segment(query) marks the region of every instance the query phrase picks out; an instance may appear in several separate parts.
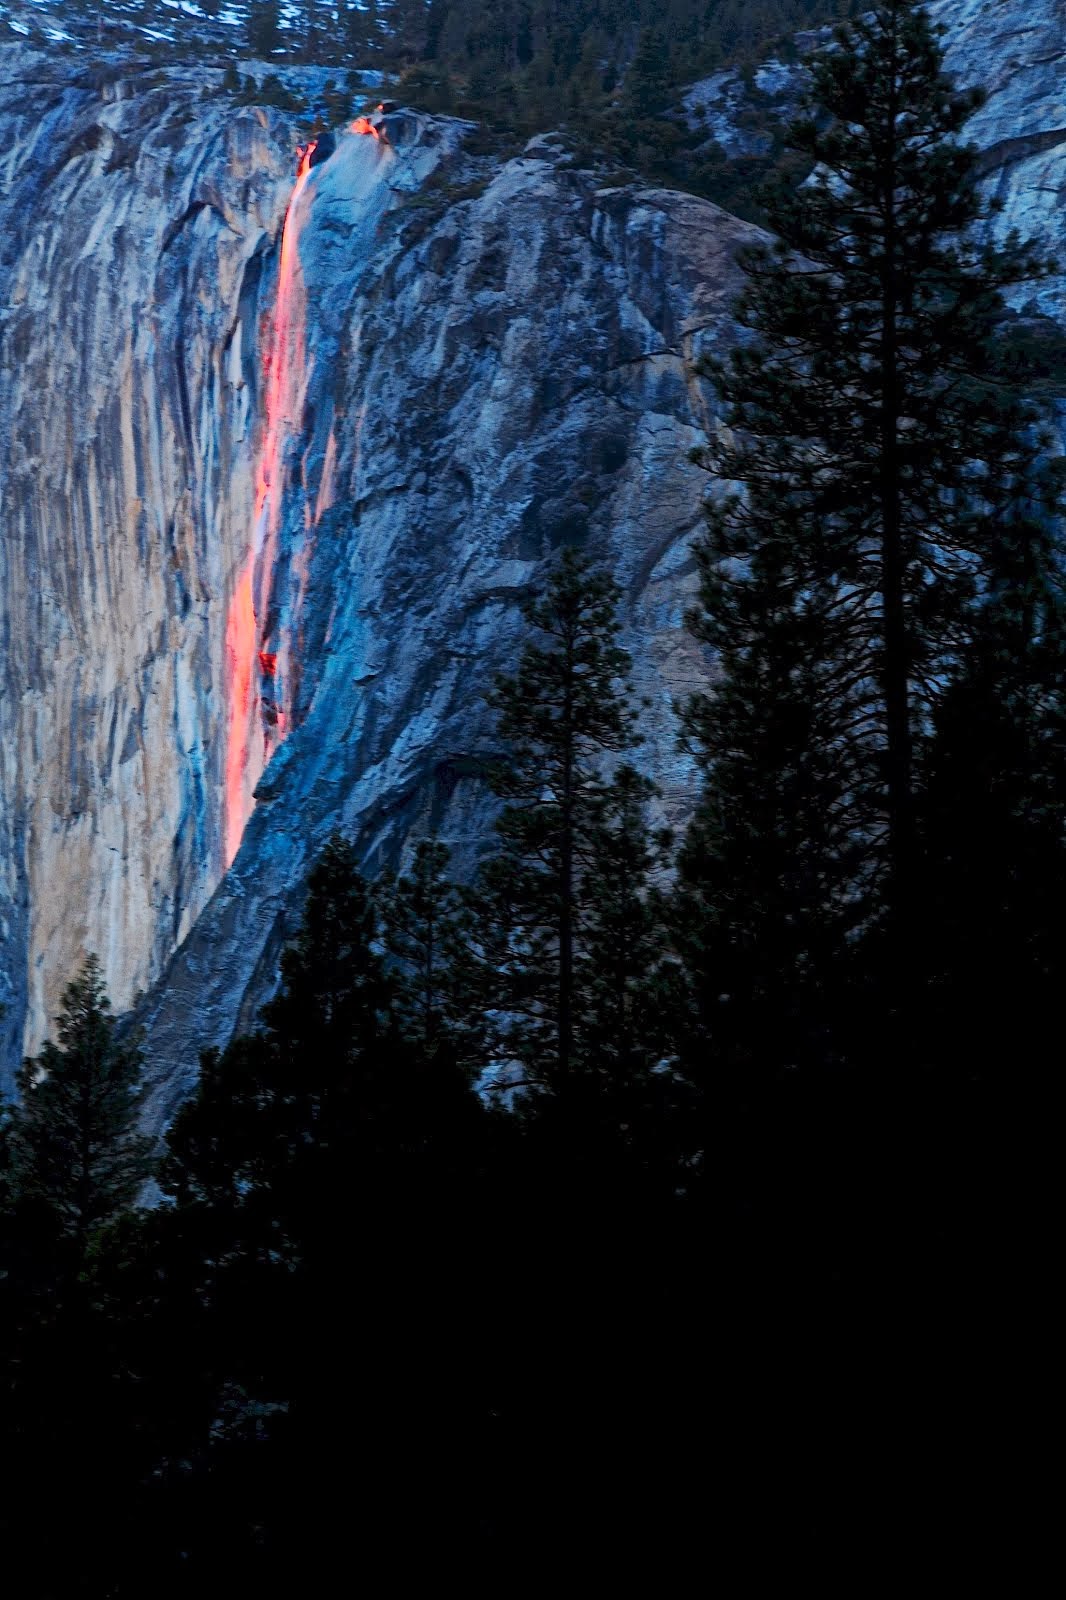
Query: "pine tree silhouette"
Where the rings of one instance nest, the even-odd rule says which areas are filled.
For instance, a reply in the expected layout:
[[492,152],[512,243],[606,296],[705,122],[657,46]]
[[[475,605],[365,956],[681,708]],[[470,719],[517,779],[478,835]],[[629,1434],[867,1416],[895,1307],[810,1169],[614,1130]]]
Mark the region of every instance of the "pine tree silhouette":
[[11,1137],[12,1185],[20,1199],[41,1203],[55,1219],[61,1232],[84,1254],[93,1231],[132,1205],[151,1170],[151,1141],[137,1130],[143,1097],[142,1060],[137,1043],[118,1039],[98,959],[90,954],[77,978],[67,987],[58,1019],[58,1044],[48,1040],[37,1057],[26,1061],[18,1076],[19,1103],[14,1113]]
[[708,367],[724,399],[724,424],[707,449],[706,462],[721,485],[699,551],[702,599],[691,626],[713,653],[718,682],[688,706],[687,731],[707,779],[700,810],[682,856],[682,919],[706,1033],[731,1057],[774,1072],[839,1057],[845,1046],[838,989],[860,932],[880,973],[855,1023],[890,1056],[913,1052],[907,1013],[916,995],[921,852],[917,816],[933,722],[966,643],[972,606],[998,565],[998,529],[1039,454],[1032,407],[994,352],[1004,311],[1001,290],[1046,270],[1034,251],[1014,237],[1000,251],[974,242],[983,209],[975,184],[975,156],[961,136],[982,95],[957,91],[944,76],[937,33],[914,0],[888,0],[845,28],[814,62],[810,112],[790,130],[791,145],[815,166],[802,190],[778,189],[769,206],[781,243],[748,252],[740,321],[746,333],[728,360]]
[[[630,1002],[647,971],[648,935],[637,930],[651,918],[647,879],[665,844],[649,830],[645,809],[655,790],[628,765],[612,778],[609,763],[639,743],[627,680],[630,658],[618,644],[617,587],[575,552],[565,551],[542,594],[524,607],[529,636],[515,674],[498,678],[491,700],[508,753],[493,769],[492,784],[505,803],[497,824],[498,853],[486,863],[470,903],[469,930],[480,961],[486,1009],[492,1017],[490,1049],[498,1062],[517,1062],[524,1083],[558,1093],[573,1092],[580,1078],[599,1078],[612,1045],[605,1040],[609,986],[626,1014],[626,1030],[638,1027]],[[607,945],[624,930],[631,947],[614,940],[611,957],[628,965],[607,974]],[[635,1045],[635,1033],[629,1030],[613,1044]]]

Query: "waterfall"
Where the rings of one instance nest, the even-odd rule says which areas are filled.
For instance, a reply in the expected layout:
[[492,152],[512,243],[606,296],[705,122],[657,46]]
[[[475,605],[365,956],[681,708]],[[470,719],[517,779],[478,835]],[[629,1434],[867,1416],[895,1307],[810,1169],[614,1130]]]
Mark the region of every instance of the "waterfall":
[[[315,374],[315,355],[308,338],[308,287],[300,245],[317,194],[324,189],[326,201],[360,219],[360,227],[372,231],[389,197],[380,175],[394,155],[371,120],[360,116],[346,131],[335,154],[324,160],[317,140],[300,150],[297,177],[283,223],[275,302],[263,360],[263,417],[256,474],[253,535],[246,559],[238,573],[227,612],[225,646],[227,706],[223,838],[226,867],[233,862],[255,803],[254,792],[265,767],[290,730],[294,679],[292,620],[298,616],[307,579],[311,540],[323,514],[332,505],[337,452],[327,369]],[[316,440],[304,438],[309,392],[314,382],[316,411],[326,435]],[[314,328],[329,320],[329,307],[315,305]],[[297,514],[288,501],[294,488],[303,510]],[[304,254],[330,248],[320,237]],[[350,244],[358,243],[359,230],[351,229]]]
[[282,512],[289,442],[299,434],[308,381],[306,323],[307,298],[299,254],[300,237],[313,199],[311,160],[315,144],[301,151],[297,179],[283,223],[276,297],[268,346],[264,359],[264,416],[257,471],[253,540],[229,605],[226,628],[227,714],[224,839],[226,866],[232,863],[254,804],[254,789],[265,767],[287,730],[288,640],[274,637],[270,600]]

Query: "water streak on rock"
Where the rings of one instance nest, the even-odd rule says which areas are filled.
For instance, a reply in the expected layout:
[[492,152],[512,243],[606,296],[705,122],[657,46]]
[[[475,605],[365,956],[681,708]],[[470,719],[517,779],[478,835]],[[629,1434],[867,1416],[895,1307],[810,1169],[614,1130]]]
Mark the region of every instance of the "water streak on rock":
[[[234,860],[253,806],[255,785],[288,727],[286,641],[271,639],[269,599],[280,524],[288,442],[299,428],[306,385],[306,293],[299,260],[300,233],[310,205],[306,195],[314,144],[301,151],[296,184],[283,223],[277,288],[269,348],[264,361],[264,419],[256,481],[255,515],[252,545],[230,601],[226,629],[227,719],[224,807],[225,865]],[[257,674],[253,667],[269,655],[273,670]]]

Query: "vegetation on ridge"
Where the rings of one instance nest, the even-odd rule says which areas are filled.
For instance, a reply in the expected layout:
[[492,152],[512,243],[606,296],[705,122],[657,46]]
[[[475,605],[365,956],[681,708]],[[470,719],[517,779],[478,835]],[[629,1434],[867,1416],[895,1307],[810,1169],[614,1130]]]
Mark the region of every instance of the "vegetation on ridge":
[[[627,172],[708,195],[745,215],[756,214],[754,186],[783,159],[782,127],[772,99],[754,85],[754,68],[769,56],[795,60],[797,31],[829,22],[851,10],[851,0],[670,0],[666,7],[639,0],[570,0],[561,6],[536,0],[489,6],[482,0],[379,0],[325,5],[313,0],[236,0],[224,7],[212,0],[181,8],[154,0],[86,0],[57,14],[28,8],[26,19],[48,51],[79,50],[101,58],[103,68],[118,71],[135,58],[226,68],[226,85],[248,97],[313,117],[363,108],[382,83],[410,105],[478,120],[499,140],[523,140],[537,132],[564,129],[583,159],[619,176]],[[737,162],[724,156],[698,115],[682,115],[681,93],[692,81],[723,68],[739,68],[747,84],[742,120],[757,152]],[[334,69],[328,92],[296,70],[316,66]]]

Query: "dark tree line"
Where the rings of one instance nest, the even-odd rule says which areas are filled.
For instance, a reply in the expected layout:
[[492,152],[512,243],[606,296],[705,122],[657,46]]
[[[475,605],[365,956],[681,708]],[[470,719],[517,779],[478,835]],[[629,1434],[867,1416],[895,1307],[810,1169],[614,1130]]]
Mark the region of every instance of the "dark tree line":
[[657,6],[648,0],[569,0],[564,6],[524,0],[489,7],[477,0],[432,0],[419,25],[402,24],[382,47],[400,73],[398,93],[418,106],[476,118],[504,139],[563,129],[580,160],[597,164],[615,181],[634,175],[704,194],[747,215],[753,206],[751,168],[771,167],[778,159],[773,118],[759,125],[772,149],[769,154],[735,172],[702,126],[688,126],[681,112],[682,91],[696,80],[727,66],[749,73],[770,55],[796,59],[795,32],[834,20],[852,10],[850,0],[671,0]]
[[[122,74],[115,52],[124,51],[128,61],[199,63],[224,70],[223,86],[250,104],[268,104],[334,125],[367,108],[367,96],[386,92],[424,110],[461,115],[482,122],[482,146],[510,150],[537,131],[562,130],[581,162],[596,167],[611,183],[637,177],[703,194],[745,216],[765,220],[755,194],[764,173],[787,168],[797,181],[806,171],[799,154],[782,152],[779,119],[753,84],[754,68],[769,57],[796,59],[796,33],[851,13],[855,0],[670,0],[664,7],[647,0],[568,0],[564,6],[524,0],[488,5],[480,0],[301,0],[289,5],[277,0],[202,0],[195,10],[162,5],[162,0],[84,0],[69,9],[67,40],[38,32],[32,6],[25,15],[32,34],[46,49],[100,54],[102,74]],[[767,148],[740,158],[727,157],[698,119],[691,124],[681,112],[682,91],[697,79],[724,67],[739,68],[749,85],[741,120]],[[321,90],[283,70],[309,64],[337,69]],[[247,70],[251,61],[272,64],[273,71]]]
[[[976,100],[944,80],[936,36],[911,0],[884,0],[817,63],[810,110],[791,134],[818,177],[770,201],[782,244],[749,254],[737,349],[708,372],[721,397],[691,628],[708,651],[708,689],[682,709],[699,783],[692,823],[677,843],[655,821],[612,581],[568,550],[526,602],[524,651],[491,693],[502,757],[487,775],[501,803],[492,846],[473,884],[453,883],[443,842],[421,840],[403,871],[366,884],[350,843],[332,839],[310,875],[302,923],[255,1030],[203,1058],[198,1090],[167,1132],[151,1208],[135,1205],[150,1166],[137,1127],[143,1062],[111,1018],[95,962],[68,989],[56,1044],[26,1067],[5,1129],[1,1309],[12,1486],[1,1503],[6,1548],[46,1595],[193,1593],[313,1591],[333,1570],[499,1577],[537,1554],[722,1540],[819,1554],[827,1496],[837,1544],[861,1525],[874,1472],[916,1497],[948,1403],[932,1341],[953,1304],[969,1319],[950,1356],[991,1440],[987,1360],[979,1340],[1013,1240],[1006,1173],[1055,1031],[1065,873],[1066,673],[1058,484],[1038,402],[1043,326],[1008,314],[1001,293],[1047,270],[1021,240],[995,250],[972,242],[981,214],[963,128]],[[880,1414],[930,1394],[938,1382],[900,1468]],[[965,1478],[934,1483],[938,1527]],[[873,1345],[857,1308],[869,1308],[889,1355]]]
[[608,88],[620,83],[631,63],[652,40],[656,50],[654,69],[669,89],[728,62],[756,60],[769,44],[786,44],[797,31],[842,14],[848,7],[837,0],[669,0],[659,7],[641,0],[538,0],[370,0],[360,7],[348,0],[301,0],[285,8],[273,0],[249,0],[239,6],[249,40],[262,54],[279,48],[294,60],[336,60],[346,49],[360,57],[359,64],[402,68],[429,61],[455,76],[457,89],[488,97],[501,108],[516,90],[523,96],[560,94],[576,79],[592,87],[591,68]]

